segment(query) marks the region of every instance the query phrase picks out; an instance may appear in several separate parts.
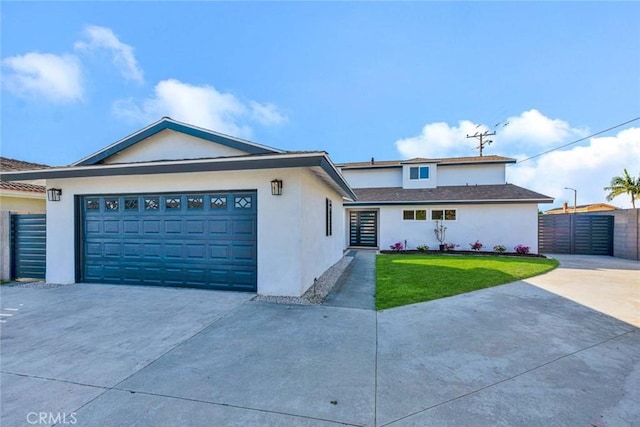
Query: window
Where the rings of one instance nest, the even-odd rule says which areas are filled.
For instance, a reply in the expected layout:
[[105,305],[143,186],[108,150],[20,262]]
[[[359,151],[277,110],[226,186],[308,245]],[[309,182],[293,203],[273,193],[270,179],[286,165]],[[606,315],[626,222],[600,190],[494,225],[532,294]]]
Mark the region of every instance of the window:
[[155,197],[151,197],[149,198],[145,198],[144,201],[144,209],[147,210],[158,210],[159,208],[159,198]]
[[429,179],[429,167],[427,166],[422,166],[418,167],[410,167],[410,179],[413,180],[424,180]]
[[227,198],[222,196],[218,197],[219,196],[212,196],[211,199],[210,203],[210,207],[213,209],[226,209],[227,205]]
[[204,203],[204,198],[201,196],[191,196],[187,197],[187,208],[190,209],[203,209]]
[[105,199],[105,210],[118,210],[119,204],[119,203],[118,199]]
[[403,220],[414,220],[425,221],[427,218],[427,211],[423,209],[420,209],[416,210],[403,210]]
[[332,236],[332,202],[331,200],[327,198],[326,200],[325,207],[325,231],[326,236]]
[[457,211],[454,209],[439,210],[433,209],[431,212],[431,219],[434,221],[444,220],[449,221],[455,221],[457,217]]
[[252,201],[250,196],[236,196],[235,199],[235,208],[244,209],[251,209],[252,205]]
[[99,201],[98,199],[87,199],[86,202],[86,209],[89,210],[98,210],[100,206]]
[[168,209],[180,209],[181,205],[181,201],[180,197],[169,197],[165,198],[165,208]]
[[138,210],[138,198],[124,198],[124,209],[127,210]]

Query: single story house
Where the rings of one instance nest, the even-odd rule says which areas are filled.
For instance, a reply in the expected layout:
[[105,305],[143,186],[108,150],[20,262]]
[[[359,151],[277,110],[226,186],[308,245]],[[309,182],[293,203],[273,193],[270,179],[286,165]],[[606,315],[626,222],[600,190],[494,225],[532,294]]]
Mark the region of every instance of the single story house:
[[[433,222],[440,217],[448,226],[451,239],[485,239],[505,244],[524,243],[535,247],[537,203],[552,202],[548,197],[504,183],[504,165],[513,160],[489,156],[480,160],[416,159],[406,162],[335,165],[324,151],[285,151],[193,126],[166,117],[69,166],[44,170],[3,173],[2,181],[45,179],[51,198],[47,203],[47,282],[58,283],[77,282],[179,286],[256,292],[265,295],[301,296],[325,270],[341,259],[347,246],[383,247],[394,241],[406,239],[410,245],[431,243]],[[367,215],[373,218],[373,231],[369,230]]]
[[506,165],[516,163],[515,159],[492,155],[488,156],[431,159],[417,158],[401,161],[374,161],[342,164],[338,166],[357,196],[356,200],[345,201],[346,215],[349,222],[346,244],[352,246],[372,246],[387,249],[398,241],[411,250],[422,244],[436,249],[439,245],[434,232],[437,224],[446,227],[445,241],[460,246],[456,249],[470,249],[470,244],[480,241],[485,249],[491,250],[496,245],[504,245],[510,252],[518,244],[529,246],[534,254],[538,249],[537,241],[538,203],[553,203],[552,198],[506,182]]
[[[20,182],[0,181],[0,211],[7,211],[25,213],[44,213],[46,209],[46,199],[44,182]],[[0,173],[39,169],[46,168],[49,166],[33,163],[8,158],[0,157]]]
[[568,203],[564,202],[562,207],[551,209],[544,212],[546,214],[557,214],[580,213],[602,212],[605,211],[614,211],[618,209],[617,207],[609,204],[604,203],[600,203],[581,205],[577,205],[574,209],[574,206],[569,206]]

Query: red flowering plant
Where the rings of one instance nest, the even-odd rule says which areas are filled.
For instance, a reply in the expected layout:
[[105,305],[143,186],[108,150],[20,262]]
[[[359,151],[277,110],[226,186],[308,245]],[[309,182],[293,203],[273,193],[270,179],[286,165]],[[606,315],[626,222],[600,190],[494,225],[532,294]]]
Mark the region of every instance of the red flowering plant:
[[395,244],[391,245],[390,244],[390,249],[396,252],[401,252],[404,248],[403,244],[400,242],[396,242]]
[[483,244],[477,240],[476,241],[475,243],[470,243],[471,250],[478,251],[483,248]]

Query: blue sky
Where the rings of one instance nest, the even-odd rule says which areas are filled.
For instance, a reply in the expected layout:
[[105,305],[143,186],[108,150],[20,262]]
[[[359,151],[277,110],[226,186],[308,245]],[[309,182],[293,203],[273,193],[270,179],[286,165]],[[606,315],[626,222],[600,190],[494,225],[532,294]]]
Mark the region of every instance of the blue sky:
[[[3,2],[0,10],[2,45],[1,156],[56,165],[71,163],[165,116],[289,150],[326,150],[335,162],[422,157],[465,156],[475,154],[473,141],[464,137],[477,129],[499,130],[485,154],[499,154],[523,159],[625,121],[640,116],[640,4],[633,2],[550,3],[494,2],[284,2],[280,3],[220,2]],[[509,168],[507,180],[557,198],[557,204],[574,198],[564,187],[578,188],[579,203],[604,202],[603,187],[626,167],[636,177],[640,172],[640,120],[602,135]],[[630,206],[626,197],[614,199],[617,206]]]

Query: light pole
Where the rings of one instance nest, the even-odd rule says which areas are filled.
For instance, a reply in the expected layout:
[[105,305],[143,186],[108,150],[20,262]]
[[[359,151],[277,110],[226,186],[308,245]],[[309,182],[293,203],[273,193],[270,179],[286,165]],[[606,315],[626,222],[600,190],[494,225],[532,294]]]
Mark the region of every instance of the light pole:
[[574,215],[576,213],[577,205],[577,190],[573,188],[567,187],[563,188],[565,189],[572,190],[574,193],[574,207],[573,211]]

